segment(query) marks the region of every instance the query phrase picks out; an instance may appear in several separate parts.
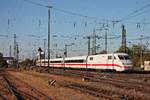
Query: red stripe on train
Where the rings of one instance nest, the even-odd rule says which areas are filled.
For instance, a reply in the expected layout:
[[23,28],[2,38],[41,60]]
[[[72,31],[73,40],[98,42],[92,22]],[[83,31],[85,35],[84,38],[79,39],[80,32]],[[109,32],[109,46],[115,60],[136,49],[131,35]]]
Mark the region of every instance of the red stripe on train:
[[70,66],[100,66],[98,67],[106,66],[111,67],[109,66],[114,66],[122,68],[128,68],[128,66],[121,66],[117,64],[49,64],[52,66],[58,65],[61,66],[59,65],[65,66],[63,65]]
[[124,68],[128,68],[128,66],[121,66],[117,64],[66,64],[64,65],[77,66],[87,66],[85,65],[90,66],[102,66],[100,67],[105,66],[110,66],[108,67],[113,66],[114,66],[122,68],[123,67]]

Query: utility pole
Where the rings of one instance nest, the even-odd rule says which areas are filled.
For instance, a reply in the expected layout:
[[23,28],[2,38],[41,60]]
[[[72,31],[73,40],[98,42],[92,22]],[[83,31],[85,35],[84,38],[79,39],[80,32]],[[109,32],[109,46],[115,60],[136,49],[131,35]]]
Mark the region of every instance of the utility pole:
[[143,66],[143,55],[144,47],[143,40],[150,39],[150,37],[148,36],[146,37],[142,35],[139,36],[141,37],[137,39],[140,40],[141,49],[140,52],[140,62],[142,68]]
[[94,28],[93,30],[93,34],[92,38],[93,36],[92,47],[92,54],[96,54],[96,33]]
[[108,31],[107,27],[105,30],[105,50],[107,54],[107,29]]
[[92,53],[94,56],[97,52],[96,53],[97,48],[96,43],[96,39],[99,38],[97,39],[102,38],[97,35],[96,34],[95,27],[93,30],[93,35],[89,37],[89,50],[90,48],[90,38],[92,38],[93,39],[92,44]]
[[36,55],[36,42],[34,42],[33,45],[33,65],[35,65]]
[[41,55],[42,49],[40,48],[38,48],[39,55],[40,63],[40,68],[41,66],[41,57],[42,59]]
[[16,40],[16,34],[14,34],[14,57],[15,61],[17,57],[16,56],[16,48],[17,50],[16,45],[17,45]]
[[17,67],[20,67],[18,66],[19,56],[19,46],[17,42],[16,44],[16,55]]
[[65,51],[64,54],[66,58],[67,56],[67,44],[65,44]]
[[[56,52],[55,57],[58,58],[58,47],[57,49],[58,45],[56,42],[55,44],[53,44],[55,48],[55,52],[56,50],[55,54]],[[52,37],[57,38],[57,35],[53,35]],[[54,39],[53,41],[55,41]]]
[[88,39],[88,55],[90,55],[90,45],[91,37],[89,36],[85,37],[82,38],[87,39]]
[[14,60],[15,58],[16,54],[15,50],[16,52],[16,34],[14,34]]
[[10,51],[9,56],[12,57],[12,48],[10,44],[10,49],[9,47]]
[[140,41],[141,47],[140,56],[140,60],[141,66],[143,69],[143,44],[142,40],[144,39],[142,34],[141,36],[140,34]]
[[88,55],[90,55],[90,45],[91,37],[87,37],[88,41]]
[[17,67],[20,67],[18,66],[19,54],[19,46],[16,40],[17,36],[16,38],[16,34],[14,34],[14,60]]
[[124,50],[125,54],[126,52],[126,30],[124,25],[122,25],[122,46]]
[[35,56],[35,51],[34,48],[32,54],[33,52],[33,64],[34,66]]
[[57,42],[56,44],[56,58],[58,58],[58,53],[57,48],[58,50],[57,46]]
[[50,67],[50,11],[52,7],[53,6],[48,6],[48,67]]
[[46,56],[45,58],[46,54],[46,39],[44,39],[44,67],[45,65],[45,60]]

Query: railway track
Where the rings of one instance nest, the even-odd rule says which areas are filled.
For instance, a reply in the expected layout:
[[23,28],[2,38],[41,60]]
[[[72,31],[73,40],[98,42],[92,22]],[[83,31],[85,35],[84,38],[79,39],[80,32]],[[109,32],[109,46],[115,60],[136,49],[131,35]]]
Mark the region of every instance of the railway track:
[[65,82],[62,86],[62,82],[61,85],[61,86],[73,89],[78,90],[85,93],[92,95],[96,97],[98,97],[102,99],[102,98],[105,99],[110,100],[114,100],[117,98],[114,98],[111,96],[103,92],[100,92],[100,90],[96,88],[91,87],[80,84],[68,82],[67,83]]
[[[141,76],[143,76],[147,78],[150,78],[146,76],[141,74],[136,76],[134,73],[132,78],[132,74],[112,73],[113,74],[107,73],[102,73],[83,71],[77,71],[61,70],[49,69],[45,69],[37,68],[38,72],[47,73],[57,75],[67,76],[71,77],[75,77],[80,79],[84,79],[84,81],[90,81],[86,83],[91,83],[95,85],[91,86],[93,85],[88,85],[76,83],[70,82],[59,82],[59,83],[61,86],[73,89],[98,97],[110,100],[118,100],[122,99],[127,100],[149,100],[150,98],[149,94],[150,92],[150,84],[146,82],[142,81],[133,81],[129,79],[135,79],[137,80],[144,77]],[[101,88],[102,84],[113,86],[113,88],[115,88],[119,91],[108,89]],[[122,92],[119,92],[120,90]]]
[[1,91],[0,89],[0,99],[3,100],[27,100],[25,99],[32,100],[40,100],[38,99],[42,100],[40,99],[45,100],[51,100],[51,98],[50,97],[39,90],[33,87],[21,80],[14,77],[15,76],[10,76],[5,74],[5,75],[2,76],[1,74],[0,81],[0,85],[1,83],[0,87]]
[[0,85],[1,83],[0,88],[0,97],[2,100],[6,100],[10,99],[14,100],[18,100],[18,97],[15,90],[14,89],[10,84],[6,77],[2,76],[0,76]]
[[[94,91],[89,90],[89,88],[84,88],[87,86],[77,84],[72,85],[68,85],[67,87],[79,90],[83,92],[89,93],[90,94],[94,94],[101,97],[105,97],[105,98],[109,99],[108,93],[109,94],[119,95],[117,97],[117,99],[122,97],[123,98],[126,100],[130,99],[131,100],[149,100],[150,98],[149,94],[150,92],[150,84],[143,81],[133,81],[127,78],[129,78],[129,77],[134,79],[134,78],[138,80],[139,79],[142,77],[141,74],[137,74],[137,78],[135,74],[134,75],[133,73],[134,77],[131,77],[132,74],[126,74],[118,73],[118,75],[116,73],[111,75],[113,76],[112,78],[109,73],[102,73],[102,75],[98,73],[96,73],[96,74],[92,72],[88,73],[89,72],[71,71],[53,71],[55,70],[51,71],[49,69],[48,73],[58,75],[69,76],[73,77],[84,78],[85,81],[96,82],[97,82],[97,84],[101,83],[114,86],[114,87],[127,91],[131,91],[136,92],[135,94],[123,93],[117,93],[119,92],[114,93],[113,91],[101,90],[99,87],[99,91],[95,93],[95,89],[93,89]],[[118,77],[120,77],[120,79],[123,75],[123,78],[118,80]],[[139,93],[143,94],[143,97],[140,97],[142,96],[137,94],[141,94]],[[113,75],[117,76],[117,78],[116,79]],[[102,93],[105,91],[107,93]],[[148,78],[147,75],[146,78]],[[42,72],[41,70],[40,72]],[[111,97],[110,99],[112,99]]]
[[[47,70],[47,72],[44,68],[44,71],[40,70],[40,72],[45,72],[50,74],[61,75],[66,76],[80,78],[78,79],[84,78],[84,81],[89,81],[89,83],[97,84],[95,85],[88,85],[70,82],[64,81],[66,82],[59,82],[59,85],[65,87],[81,91],[82,92],[87,93],[94,96],[106,99],[113,100],[118,100],[122,99],[127,100],[148,100],[150,97],[148,95],[150,89],[149,88],[150,85],[145,83],[140,82],[136,82],[123,80],[118,80],[114,78],[108,77],[104,77],[105,74],[100,75],[93,73],[87,74],[87,72],[79,73],[72,71],[74,72],[66,71],[61,71]],[[105,89],[101,87],[101,83],[113,86],[114,87],[117,89],[122,91],[122,92],[116,91],[109,89]],[[138,93],[132,93],[124,92],[125,91],[134,92],[136,91]],[[142,93],[144,94],[143,97],[140,95],[137,94]],[[58,81],[57,82],[58,84]]]
[[67,81],[59,83],[59,85],[65,87],[80,91],[83,93],[89,94],[102,99],[103,100],[103,99],[106,100],[149,100],[149,98],[145,97],[138,96],[130,94],[131,93],[127,93],[116,91],[114,91],[110,89],[100,88],[102,87],[97,85],[93,86],[95,85],[92,86],[87,84],[85,85],[86,84],[81,84],[73,82],[67,82],[69,81],[65,82]]
[[[113,85],[117,87],[126,89],[131,90],[138,91],[143,93],[149,95],[150,91],[150,84],[145,82],[131,81],[132,80],[121,79],[119,80],[115,78],[111,78],[104,75],[105,76],[102,76],[98,77],[100,76],[90,75],[86,75],[88,76],[84,75],[84,76],[82,75],[80,76],[80,74],[77,74],[77,76],[78,76],[83,77],[85,81],[96,82],[101,83],[99,82],[103,83]],[[75,76],[75,73],[72,74]]]
[[26,99],[28,98],[31,99],[29,98],[37,100],[38,99],[51,100],[51,98],[47,95],[42,92],[40,91],[42,90],[39,90],[33,87],[21,80],[13,76],[12,78],[12,76],[8,78],[10,79],[13,86],[18,88],[15,89],[20,92],[22,96],[23,95],[25,98]]
[[144,74],[126,74],[122,73],[124,74],[120,73],[122,74],[118,73],[119,74],[115,73],[111,73],[113,74],[107,73],[92,72],[88,71],[74,71],[70,70],[72,71],[68,70],[70,71],[66,70],[60,70],[62,71],[56,70],[57,71],[53,70],[46,69],[40,69],[40,72],[44,72],[46,73],[58,75],[69,76],[73,76],[81,78],[86,78],[91,80],[92,81],[101,81],[102,79],[105,80],[103,79],[108,79],[110,80],[119,82],[124,83],[133,84],[134,82],[134,85],[142,85],[148,87],[150,87],[150,82],[146,81],[149,80],[150,80],[150,74],[146,75],[148,74],[144,75],[146,74],[142,75]]
[[150,85],[141,83],[136,83],[135,81],[135,83],[122,80],[110,79],[99,79],[87,78],[88,81],[96,82],[100,82],[105,84],[109,84],[114,86],[120,88],[127,90],[132,90],[138,92],[140,92],[146,95],[147,96],[149,96],[150,90]]

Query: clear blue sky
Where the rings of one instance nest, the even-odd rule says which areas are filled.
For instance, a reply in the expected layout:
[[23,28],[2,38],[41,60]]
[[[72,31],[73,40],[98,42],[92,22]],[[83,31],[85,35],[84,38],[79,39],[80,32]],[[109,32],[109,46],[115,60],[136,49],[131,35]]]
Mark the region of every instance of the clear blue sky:
[[[52,37],[51,48],[56,49],[55,45],[57,42],[57,49],[64,49],[64,44],[75,43],[75,45],[68,48],[69,52],[68,52],[70,56],[75,55],[83,55],[87,54],[87,40],[83,39],[84,36],[92,35],[93,28],[97,29],[102,26],[103,25],[99,23],[108,23],[109,27],[108,36],[111,37],[121,35],[121,25],[124,24],[127,30],[127,41],[131,41],[133,45],[134,44],[140,42],[134,39],[141,37],[139,36],[142,34],[146,36],[150,36],[150,7],[142,10],[146,12],[140,15],[118,23],[113,27],[112,22],[108,21],[101,20],[101,19],[114,20],[120,20],[125,16],[142,7],[150,2],[149,0],[28,0],[37,3],[44,5],[50,5],[54,7],[51,9],[51,33],[57,35],[57,37]],[[13,34],[17,34],[17,41],[19,42],[20,50],[20,57],[32,57],[33,50],[37,50],[38,46],[43,48],[43,39],[47,38],[47,20],[48,12],[47,8],[35,5],[30,3],[23,0],[0,0],[0,43],[1,47],[0,46],[0,51],[3,52],[4,56],[9,56],[9,46],[11,45],[13,50]],[[108,40],[108,48],[109,52],[113,52],[120,46],[121,42],[121,38],[116,39]],[[75,13],[99,18],[99,20],[82,17],[64,13],[57,10],[53,8],[56,8]],[[99,51],[104,49],[104,39],[100,39],[102,40],[97,40],[97,45],[102,46],[97,50]],[[96,32],[97,35],[102,36],[104,35],[104,31],[97,31]],[[140,28],[137,28],[137,23],[140,23]],[[2,37],[1,35],[6,35],[9,37]],[[62,51],[57,51],[61,54],[62,54]],[[29,37],[29,35],[33,35],[33,37]],[[54,55],[56,51],[53,50]]]

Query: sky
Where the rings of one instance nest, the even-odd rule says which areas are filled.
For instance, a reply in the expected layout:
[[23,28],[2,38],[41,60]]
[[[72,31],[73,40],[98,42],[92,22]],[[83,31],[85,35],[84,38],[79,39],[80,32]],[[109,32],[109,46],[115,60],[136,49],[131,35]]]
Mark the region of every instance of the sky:
[[[119,48],[121,44],[121,38],[116,38],[121,35],[121,26],[124,24],[127,31],[127,45],[130,46],[141,42],[137,39],[142,35],[145,37],[150,36],[150,11],[150,6],[140,9],[146,5],[150,4],[150,0],[0,0],[0,51],[6,56],[10,56],[10,45],[12,49],[12,56],[13,54],[13,48],[14,44],[13,35],[16,34],[17,36],[17,41],[19,45],[19,54],[20,58],[32,58],[34,53],[36,54],[39,47],[44,48],[44,39],[47,39],[48,29],[48,8],[42,6],[36,5],[38,4],[46,6],[52,6],[51,11],[51,52],[52,56],[55,56],[56,52],[60,55],[63,55],[65,44],[70,45],[68,44],[74,43],[74,45],[68,47],[68,55],[70,56],[87,55],[87,39],[84,39],[84,37],[91,36],[95,28],[96,34],[100,37],[104,37],[105,31],[102,27],[106,26],[108,30],[107,33],[109,38],[116,37],[113,39],[108,39],[108,50],[110,53],[113,52]],[[97,43],[96,45],[100,47],[97,49],[97,53],[104,49],[104,38],[96,39]],[[149,40],[143,40],[143,44],[144,43],[150,42]],[[114,20],[119,22],[113,25]],[[135,14],[134,16],[133,11]]]

